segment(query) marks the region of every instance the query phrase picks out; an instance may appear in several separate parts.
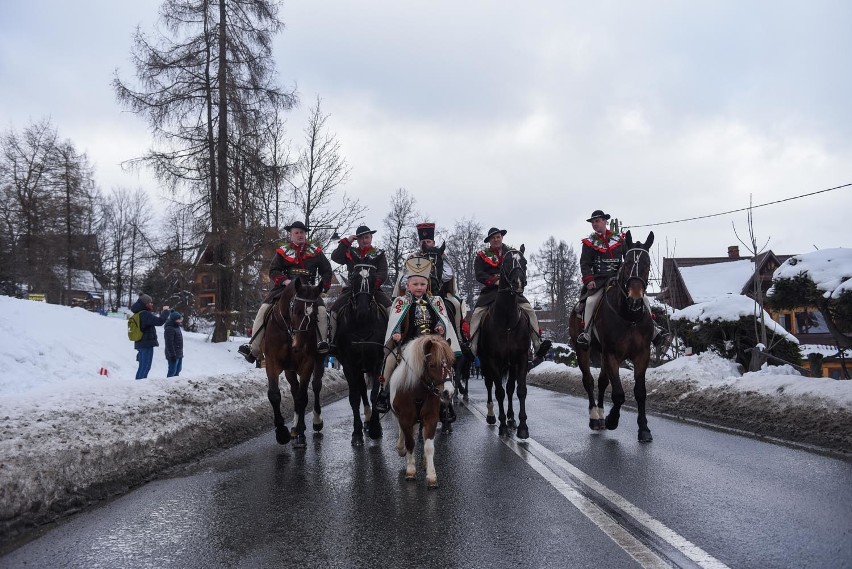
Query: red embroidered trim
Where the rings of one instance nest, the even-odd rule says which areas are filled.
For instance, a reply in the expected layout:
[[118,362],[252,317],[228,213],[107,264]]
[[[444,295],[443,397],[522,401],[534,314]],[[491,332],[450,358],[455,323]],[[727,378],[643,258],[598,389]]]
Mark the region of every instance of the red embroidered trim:
[[499,259],[497,260],[493,260],[487,255],[482,251],[481,250],[476,254],[484,261],[489,265],[493,267],[498,267],[499,265]]

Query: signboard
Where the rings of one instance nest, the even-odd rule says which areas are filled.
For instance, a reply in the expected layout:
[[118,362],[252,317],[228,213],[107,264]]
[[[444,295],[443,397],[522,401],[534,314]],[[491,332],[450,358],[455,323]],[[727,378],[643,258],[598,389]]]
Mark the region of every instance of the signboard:
[[41,293],[31,293],[28,295],[28,299],[32,301],[41,302],[47,302],[46,299],[46,295]]

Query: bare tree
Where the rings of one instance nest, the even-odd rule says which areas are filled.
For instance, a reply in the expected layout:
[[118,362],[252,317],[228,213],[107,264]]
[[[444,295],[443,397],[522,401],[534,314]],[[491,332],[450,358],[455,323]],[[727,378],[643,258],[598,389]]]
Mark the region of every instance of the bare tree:
[[140,189],[132,190],[120,187],[113,189],[103,202],[103,227],[100,233],[100,247],[103,253],[104,272],[115,295],[111,300],[112,308],[131,305],[134,300],[134,284],[153,252],[145,248],[145,235],[152,216],[147,195]]
[[154,43],[138,30],[134,38],[133,56],[140,88],[135,90],[116,77],[113,83],[119,100],[135,112],[146,118],[159,145],[145,156],[130,163],[151,166],[158,178],[173,187],[187,185],[198,193],[207,210],[216,270],[216,321],[212,339],[217,342],[226,340],[233,321],[232,307],[236,296],[234,246],[243,236],[238,196],[232,178],[239,154],[234,133],[247,134],[256,129],[260,117],[271,108],[290,108],[296,101],[294,93],[281,91],[273,82],[275,75],[271,54],[273,37],[284,27],[278,16],[278,3],[273,0],[165,0],[160,11],[161,21],[169,36],[161,35]]
[[478,284],[475,277],[474,262],[476,254],[484,245],[483,240],[483,230],[481,225],[473,219],[465,218],[456,222],[447,242],[447,255],[455,271],[458,290],[469,307],[474,306],[478,295]]
[[392,197],[390,203],[390,210],[383,220],[384,231],[380,234],[380,241],[387,254],[391,283],[395,281],[403,264],[405,253],[416,248],[418,244],[416,234],[414,230],[415,222],[419,214],[415,208],[416,199],[403,188],[398,188]]
[[351,169],[342,155],[340,144],[335,135],[328,132],[327,127],[328,115],[323,114],[321,107],[322,100],[318,95],[315,106],[311,108],[308,123],[304,130],[304,144],[295,167],[295,176],[290,181],[295,206],[306,225],[317,229],[312,232],[312,238],[323,244],[328,243],[333,229],[351,227],[361,218],[365,210],[358,200],[350,198],[345,192],[339,195],[342,186],[349,178]]
[[564,342],[568,341],[568,316],[579,295],[580,289],[580,278],[578,258],[572,246],[568,245],[563,239],[558,242],[552,235],[542,246],[538,253],[531,256],[532,261],[538,269],[537,277],[542,279],[548,302],[548,308],[552,311],[553,319],[556,324],[554,328],[553,337],[556,341]]

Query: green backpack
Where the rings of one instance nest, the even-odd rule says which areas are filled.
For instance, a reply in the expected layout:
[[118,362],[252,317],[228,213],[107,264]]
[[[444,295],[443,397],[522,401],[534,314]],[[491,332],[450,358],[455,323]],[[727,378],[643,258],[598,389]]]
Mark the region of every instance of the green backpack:
[[127,321],[128,340],[136,342],[141,340],[143,335],[141,327],[141,311],[133,314]]

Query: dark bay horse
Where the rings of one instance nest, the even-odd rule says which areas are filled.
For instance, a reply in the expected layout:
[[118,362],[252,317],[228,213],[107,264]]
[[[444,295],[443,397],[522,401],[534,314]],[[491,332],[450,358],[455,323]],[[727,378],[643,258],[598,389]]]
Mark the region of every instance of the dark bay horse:
[[[619,365],[626,359],[631,359],[634,369],[634,394],[638,411],[638,441],[643,442],[652,442],[652,436],[647,424],[645,375],[650,359],[650,348],[654,327],[652,319],[645,305],[644,298],[651,265],[649,251],[655,235],[650,233],[645,243],[633,241],[628,230],[625,241],[626,250],[624,261],[617,274],[607,284],[593,316],[594,328],[590,349],[577,349],[576,338],[583,329],[580,316],[573,310],[569,319],[569,333],[577,354],[578,364],[583,374],[583,383],[589,398],[590,428],[594,430],[614,430],[618,426],[621,406],[626,399],[619,373]],[[594,393],[594,379],[590,371],[590,356],[592,350],[599,350],[601,355],[601,370],[599,375],[597,405]],[[604,417],[604,397],[608,384],[612,384],[612,410]]]
[[426,469],[426,481],[429,488],[437,488],[437,477],[434,465],[434,438],[441,411],[441,405],[451,402],[454,392],[451,375],[454,357],[453,350],[444,339],[436,335],[425,335],[413,339],[403,347],[401,360],[391,376],[389,384],[391,407],[399,424],[399,436],[396,448],[400,456],[406,458],[406,480],[416,479],[415,450],[415,430],[417,423],[421,424],[424,443],[424,457]]
[[[507,436],[509,427],[514,427],[514,416],[512,397],[516,384],[519,403],[518,424],[516,434],[519,439],[529,438],[525,401],[527,392],[526,379],[528,368],[528,354],[530,349],[529,318],[518,305],[527,283],[525,249],[523,244],[518,250],[512,249],[504,257],[500,267],[500,275],[496,300],[490,305],[481,322],[478,333],[478,352],[487,393],[487,423],[492,424],[497,423],[493,412],[492,385],[495,389],[499,408],[499,436]],[[508,395],[508,413],[504,412],[504,395]],[[507,378],[505,392],[503,385],[503,377]]]
[[[317,353],[317,314],[316,305],[322,291],[322,285],[312,286],[302,283],[301,277],[296,277],[286,288],[272,308],[262,346],[266,361],[266,372],[268,380],[268,397],[273,409],[276,439],[281,444],[287,444],[293,436],[296,448],[306,448],[305,427],[305,413],[308,401],[308,382],[312,384],[314,395],[313,429],[319,432],[323,426],[320,403],[320,393],[324,369],[322,356]],[[297,419],[292,431],[287,427],[280,411],[281,394],[279,388],[279,377],[282,371],[290,385]]]
[[[350,284],[351,297],[350,302],[339,311],[336,335],[337,355],[341,363],[349,388],[349,400],[353,413],[353,425],[352,444],[356,446],[364,445],[363,433],[364,427],[360,414],[362,404],[370,438],[377,439],[383,435],[379,414],[372,411],[371,404],[375,403],[379,385],[377,379],[381,372],[384,356],[384,338],[388,322],[388,312],[376,303],[373,295],[377,268],[372,264],[359,262],[354,265],[354,270],[350,276]],[[372,390],[368,399],[368,380]]]

